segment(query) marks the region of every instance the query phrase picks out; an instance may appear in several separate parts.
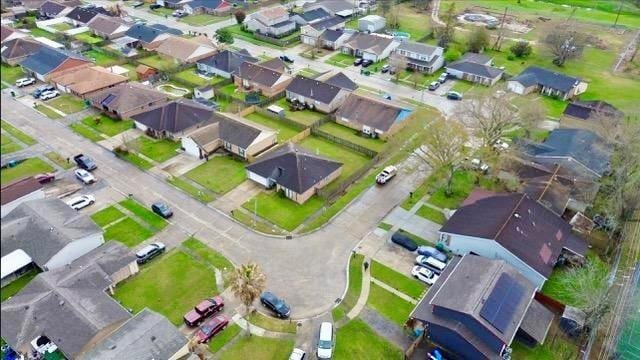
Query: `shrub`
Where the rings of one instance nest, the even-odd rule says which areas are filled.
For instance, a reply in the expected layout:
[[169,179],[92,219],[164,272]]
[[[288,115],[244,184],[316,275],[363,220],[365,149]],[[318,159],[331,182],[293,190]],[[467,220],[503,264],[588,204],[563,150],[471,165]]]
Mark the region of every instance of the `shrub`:
[[234,40],[232,35],[230,31],[227,29],[223,28],[216,30],[216,34],[217,40],[223,43],[232,44]]
[[511,61],[515,60],[515,55],[511,53],[507,56],[507,60]]
[[510,50],[513,54],[515,57],[524,58],[528,57],[532,52],[532,48],[529,42],[525,41],[520,41],[511,46]]
[[460,58],[461,57],[461,53],[459,50],[451,48],[452,49],[447,50],[445,54],[445,59],[447,62],[451,62],[456,60]]
[[246,13],[242,10],[239,10],[234,13],[234,16],[238,24],[242,24],[244,21],[246,17]]

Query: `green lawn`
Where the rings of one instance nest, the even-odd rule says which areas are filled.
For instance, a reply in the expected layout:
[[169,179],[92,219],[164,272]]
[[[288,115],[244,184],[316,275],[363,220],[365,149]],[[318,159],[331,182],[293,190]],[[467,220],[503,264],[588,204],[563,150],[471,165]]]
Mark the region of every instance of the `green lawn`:
[[253,213],[257,208],[257,215],[267,220],[288,231],[292,231],[300,225],[306,219],[317,211],[321,209],[325,202],[317,196],[313,196],[303,204],[299,204],[289,199],[277,192],[274,191],[269,193],[262,192],[242,205],[242,207]]
[[80,111],[85,108],[85,102],[81,99],[68,94],[64,94],[60,96],[51,100],[47,101],[47,105],[57,109],[67,114],[71,114]]
[[218,351],[225,345],[234,338],[240,333],[242,329],[236,323],[227,326],[225,330],[218,334],[212,339],[208,343],[209,350],[213,353]]
[[375,278],[381,281],[399,291],[416,299],[419,299],[425,289],[425,285],[421,282],[417,280],[404,275],[376,261],[372,261],[371,268],[371,275]]
[[476,174],[470,171],[456,171],[453,176],[452,193],[449,197],[445,193],[445,185],[436,190],[429,199],[428,202],[440,208],[456,209],[460,204],[471,192],[475,186]]
[[30,33],[32,37],[43,37],[55,41],[57,36],[54,34],[43,29],[42,29],[35,27],[37,28],[33,28],[29,29],[29,33]]
[[336,322],[343,318],[356,304],[362,290],[362,281],[364,256],[360,254],[354,254],[351,258],[349,264],[349,276],[347,292],[339,305],[332,310],[333,321]]
[[179,326],[185,313],[191,309],[203,299],[211,297],[217,293],[214,273],[210,269],[196,261],[184,252],[174,250],[159,258],[154,259],[149,265],[142,267],[140,273],[118,285],[114,297],[121,302],[125,308],[132,308],[135,313],[146,307],[158,312],[167,317],[174,325]]
[[425,205],[424,205],[416,211],[416,215],[418,215],[424,218],[441,225],[445,223],[446,221],[445,215],[441,212],[430,207]]
[[66,169],[70,169],[74,167],[75,165],[70,161],[66,161],[68,160],[56,152],[46,152],[48,153],[44,153],[44,156],[55,163],[59,166],[66,170]]
[[143,170],[148,170],[152,168],[154,164],[138,155],[132,152],[123,153],[121,152],[116,152],[117,156],[122,159],[126,161]]
[[[544,284],[542,290],[543,293],[567,305],[578,307],[581,305],[578,295],[571,291],[568,291],[563,284],[563,280],[567,277],[567,267],[561,267],[554,270],[554,271],[549,278]],[[597,270],[601,277],[592,278],[592,280],[604,283],[602,279],[607,277],[609,270],[608,265],[598,258],[597,255],[587,255],[587,261],[594,262]]]
[[377,152],[381,152],[385,146],[385,142],[380,139],[376,139],[366,136],[362,136],[360,131],[354,130],[345,126],[336,123],[332,121],[330,121],[320,126],[320,130],[324,131],[330,134],[356,144]]
[[367,305],[374,309],[383,316],[400,326],[402,326],[408,319],[409,315],[415,305],[401,298],[377,285],[373,283],[371,283],[369,297],[367,301]]
[[153,232],[143,226],[136,221],[130,218],[127,218],[119,222],[106,228],[104,234],[105,241],[115,240],[120,242],[129,247],[134,247],[154,235]]
[[96,65],[106,67],[112,66],[117,64],[121,61],[119,58],[105,52],[93,49],[86,51],[82,54],[88,58],[95,62]]
[[285,142],[300,132],[300,130],[289,124],[272,118],[262,114],[255,112],[244,117],[250,121],[267,127],[276,131],[277,133],[277,139],[279,143]]
[[378,224],[378,228],[388,231],[392,229],[393,227],[393,225],[386,223],[383,222],[383,223]]
[[168,225],[167,221],[152,211],[136,201],[132,199],[126,199],[119,202],[119,206],[120,205],[132,213],[157,231],[164,229]]
[[299,144],[313,153],[318,155],[327,157],[340,162],[343,164],[341,175],[331,184],[327,187],[329,188],[338,184],[369,162],[369,158],[364,155],[339,144],[331,142],[322,138],[314,136],[309,136],[300,142]]
[[207,14],[198,14],[196,15],[189,15],[180,19],[180,21],[193,26],[204,26],[219,22],[227,19],[229,17],[215,16]]
[[63,115],[62,115],[50,108],[46,106],[42,105],[36,105],[35,109],[47,117],[51,119],[59,119],[63,117]]
[[520,360],[545,360],[568,359],[574,359],[578,357],[579,348],[568,340],[560,333],[557,337],[548,336],[543,345],[539,345],[532,348],[526,346],[517,341],[512,342],[512,358]]
[[178,66],[175,62],[167,58],[164,58],[159,55],[153,55],[145,58],[139,59],[138,58],[138,62],[156,69],[163,71],[169,71],[174,69]]
[[295,334],[297,329],[296,323],[295,321],[283,320],[272,317],[266,316],[256,311],[247,316],[246,319],[252,324],[267,330],[278,332],[290,333]]
[[155,14],[159,16],[172,16],[172,13],[176,10],[168,8],[160,7],[161,8],[153,9],[148,9],[150,13]]
[[14,167],[3,168],[0,172],[0,184],[4,185],[12,182],[16,180],[46,172],[53,172],[55,169],[44,161],[38,158],[30,158],[21,162]]
[[184,247],[195,253],[201,260],[206,262],[215,267],[219,270],[223,272],[226,270],[230,270],[234,268],[233,264],[226,258],[221,254],[212,249],[208,246],[196,238],[192,237],[183,242],[182,245]]
[[10,153],[15,152],[22,149],[22,146],[3,134],[0,134],[0,151],[2,154],[6,154]]
[[130,129],[133,127],[133,122],[129,120],[116,120],[109,117],[103,114],[95,116],[90,116],[82,120],[82,123],[87,126],[92,128],[98,132],[110,137],[111,137]]
[[92,128],[87,126],[81,122],[77,122],[70,125],[69,126],[73,131],[79,135],[84,137],[94,142],[101,141],[105,139],[97,132]]
[[192,170],[186,173],[185,176],[206,188],[218,194],[223,194],[231,190],[243,182],[246,178],[245,164],[239,160],[232,157],[233,156],[215,156],[211,158]]
[[38,271],[34,269],[30,270],[19,278],[13,281],[9,284],[5,286],[0,289],[0,301],[4,301],[18,293],[21,289],[25,287],[38,273]]
[[205,85],[208,83],[207,79],[201,77],[197,75],[194,68],[189,68],[173,74],[172,73],[172,78],[189,84],[194,87],[200,87]]
[[114,206],[110,206],[95,213],[91,217],[96,224],[101,227],[104,227],[109,224],[126,216],[124,213]]
[[25,76],[25,75],[21,67],[17,66],[12,67],[7,64],[3,63],[0,66],[0,79],[5,82],[11,85],[15,84],[16,80],[17,80]]
[[76,39],[87,44],[92,45],[103,43],[104,39],[88,32],[86,32],[74,36],[75,38]]
[[290,119],[305,126],[310,126],[319,120],[325,117],[326,115],[319,112],[314,111],[310,110],[294,111],[289,111],[289,103],[286,98],[283,98],[274,103],[274,104],[283,108],[285,113],[285,116]]
[[[224,94],[233,98],[241,101],[245,101],[246,95],[248,93],[241,91],[237,91],[237,88],[235,84],[231,83],[223,86],[217,89],[217,93],[222,94]],[[266,99],[263,95],[259,95],[261,101]]]
[[356,58],[350,55],[341,53],[338,53],[325,60],[325,63],[344,68],[348,67],[352,65],[355,59]]
[[403,359],[403,351],[385,339],[380,336],[363,321],[359,319],[354,319],[347,324],[336,331],[336,343],[333,358],[337,360],[365,359],[370,360],[378,360]]
[[69,30],[73,28],[73,26],[67,23],[63,23],[60,23],[52,25],[50,27],[58,31],[63,32],[67,30]]
[[247,213],[241,209],[233,211],[232,217],[239,222],[255,230],[266,234],[284,235],[287,233],[280,228],[267,222],[267,220],[261,218],[257,218],[252,214]]
[[244,336],[227,348],[220,356],[220,360],[244,360],[248,359],[257,360],[283,360],[288,358],[294,346],[294,340],[278,339],[254,336]]
[[195,199],[200,201],[204,203],[208,203],[215,200],[215,196],[207,191],[203,191],[189,182],[185,180],[180,177],[172,177],[167,179],[167,183],[168,182],[177,188],[185,192]]
[[161,163],[177,155],[177,151],[180,147],[180,142],[175,142],[164,139],[160,140],[151,138],[146,136],[141,136],[131,141],[130,147],[134,149],[138,152],[155,161]]
[[27,145],[33,145],[38,142],[31,137],[4,120],[0,120],[1,122],[1,128],[5,131],[10,134],[18,140]]

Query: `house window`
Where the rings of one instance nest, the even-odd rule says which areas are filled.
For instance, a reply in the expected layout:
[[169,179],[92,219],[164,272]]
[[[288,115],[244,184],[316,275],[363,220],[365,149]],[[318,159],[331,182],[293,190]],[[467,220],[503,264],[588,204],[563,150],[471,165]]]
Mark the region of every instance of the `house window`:
[[245,157],[245,149],[239,148],[238,152],[240,156]]
[[229,142],[224,142],[224,147],[227,151],[231,151],[232,147],[232,144],[228,143]]

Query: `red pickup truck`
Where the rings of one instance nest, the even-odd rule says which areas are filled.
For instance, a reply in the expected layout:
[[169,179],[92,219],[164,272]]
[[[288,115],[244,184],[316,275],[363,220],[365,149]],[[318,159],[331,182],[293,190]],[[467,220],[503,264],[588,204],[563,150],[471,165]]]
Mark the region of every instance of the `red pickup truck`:
[[189,311],[184,317],[184,321],[187,326],[193,327],[197,326],[208,317],[222,310],[224,306],[224,300],[219,296],[215,296],[215,297],[204,300],[195,306],[193,310]]

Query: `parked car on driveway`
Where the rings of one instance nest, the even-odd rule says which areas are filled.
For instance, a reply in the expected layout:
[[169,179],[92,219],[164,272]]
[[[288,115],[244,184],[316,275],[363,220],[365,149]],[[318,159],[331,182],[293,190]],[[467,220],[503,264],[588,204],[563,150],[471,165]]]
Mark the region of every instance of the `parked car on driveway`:
[[159,201],[160,202],[153,203],[151,207],[152,211],[162,217],[166,219],[171,217],[173,214],[172,210],[169,207],[166,203]]
[[394,166],[386,166],[376,177],[376,183],[382,185],[386,184],[389,181],[395,176],[397,172],[397,168]]
[[433,285],[436,281],[438,279],[438,275],[428,269],[425,268],[420,266],[414,266],[411,271],[412,276],[413,276],[419,280],[424,282],[428,284],[429,285]]
[[139,264],[143,264],[149,261],[155,257],[163,253],[166,248],[164,244],[160,242],[156,242],[146,246],[137,252],[136,253],[136,262]]
[[414,252],[417,248],[417,244],[411,239],[407,236],[399,232],[395,232],[392,236],[391,238],[392,242],[401,246],[408,250]]
[[172,16],[180,18],[183,17],[187,16],[187,13],[185,11],[181,10],[177,10],[172,13]]
[[461,93],[454,91],[449,91],[447,94],[447,99],[454,100],[462,100],[463,97]]
[[201,343],[207,343],[210,339],[223,330],[224,330],[229,323],[229,318],[223,315],[219,315],[208,321],[203,325],[200,328],[195,335],[198,342]]
[[51,91],[47,91],[41,94],[40,96],[40,100],[44,101],[55,98],[55,97],[59,96],[59,92],[57,90],[53,90]]
[[318,359],[331,359],[332,355],[333,343],[333,324],[329,322],[322,322],[320,328],[318,343],[317,354]]
[[74,155],[73,159],[78,166],[82,169],[89,171],[91,171],[97,168],[97,166],[90,157],[87,156],[82,154],[79,154],[75,156]]
[[493,148],[498,151],[505,151],[509,149],[510,145],[510,144],[505,141],[501,139],[499,139],[493,144]]
[[356,58],[353,63],[354,66],[358,66],[362,64],[363,63],[363,59],[361,58]]
[[447,264],[429,256],[421,255],[416,258],[416,264],[426,268],[438,275],[443,271]]
[[56,90],[54,89],[56,88],[51,85],[47,84],[39,87],[35,90],[34,91],[32,94],[34,98],[39,98],[44,92]]
[[418,255],[430,256],[442,262],[446,262],[447,260],[447,255],[433,247],[429,246],[419,246],[417,250]]
[[286,55],[282,55],[278,57],[280,58],[280,59],[285,62],[290,63],[294,63],[294,60],[288,56]]
[[278,317],[283,318],[288,318],[290,315],[290,308],[283,300],[279,298],[274,294],[270,292],[263,292],[260,298],[261,303],[275,313]]
[[21,87],[28,86],[34,84],[35,84],[36,80],[33,78],[30,77],[26,78],[17,79],[15,83],[17,87]]
[[445,72],[441,74],[438,79],[438,82],[442,84],[443,83],[445,83],[448,78],[448,73]]
[[75,197],[68,201],[67,204],[72,208],[75,210],[79,210],[84,208],[95,203],[95,197],[91,195],[81,195],[76,197]]
[[362,67],[366,68],[367,67],[373,64],[373,61],[368,59],[364,59],[362,62]]
[[434,91],[440,86],[440,82],[436,81],[434,81],[430,83],[427,90]]
[[292,351],[292,353],[290,355],[289,360],[305,360],[306,358],[306,353],[302,350],[298,348],[294,348]]
[[383,65],[381,69],[381,73],[385,73],[389,72],[389,71],[391,67],[389,64],[384,64],[386,65]]
[[55,174],[53,173],[40,173],[42,174],[35,175],[34,178],[41,184],[43,184],[51,182],[55,180]]
[[85,184],[87,185],[95,182],[96,180],[94,176],[90,173],[87,171],[83,169],[76,169],[74,172],[76,177],[80,180]]
[[161,5],[157,4],[153,4],[149,5],[149,8],[152,10],[158,9],[162,7]]
[[183,317],[184,322],[187,326],[194,327],[198,325],[204,321],[208,317],[220,311],[224,308],[224,302],[221,296],[215,296],[215,297],[207,299],[203,301],[198,304]]

